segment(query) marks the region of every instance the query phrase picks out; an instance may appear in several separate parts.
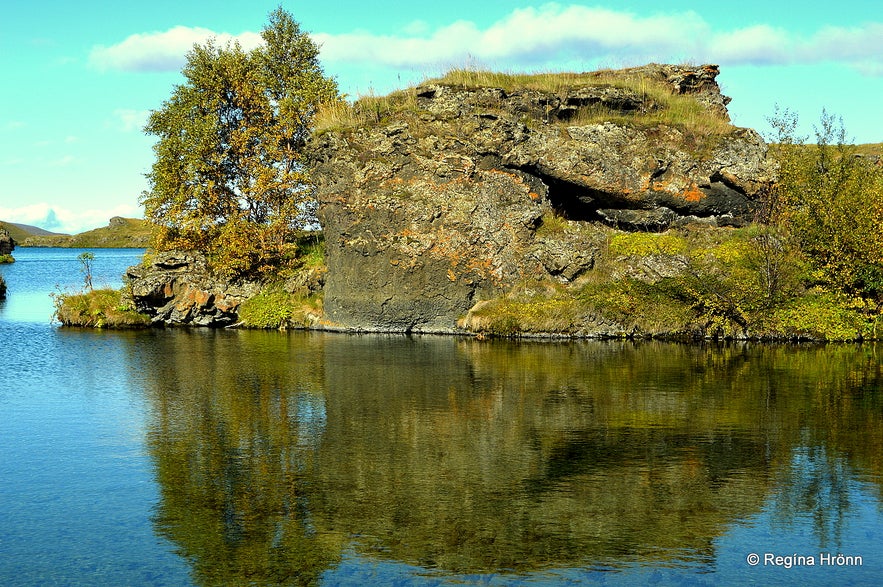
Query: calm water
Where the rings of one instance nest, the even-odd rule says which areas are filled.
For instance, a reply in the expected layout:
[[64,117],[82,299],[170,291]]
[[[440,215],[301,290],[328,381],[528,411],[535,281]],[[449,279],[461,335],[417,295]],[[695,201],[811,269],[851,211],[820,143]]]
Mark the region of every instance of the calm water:
[[[0,312],[0,585],[20,585],[712,585],[723,584],[878,585],[883,583],[883,346],[689,346],[649,343],[513,343],[427,337],[387,337],[265,332],[156,330],[143,332],[95,332],[52,326],[50,292],[82,284],[75,250],[17,249],[15,265],[0,267],[10,289]],[[137,262],[139,251],[95,251],[95,282],[117,285],[125,266]]]

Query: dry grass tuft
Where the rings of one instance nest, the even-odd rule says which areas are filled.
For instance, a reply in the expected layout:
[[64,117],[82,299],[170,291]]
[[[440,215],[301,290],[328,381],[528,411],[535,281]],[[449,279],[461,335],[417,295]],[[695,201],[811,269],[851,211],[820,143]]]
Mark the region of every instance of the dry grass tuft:
[[405,112],[417,112],[417,103],[416,88],[412,87],[407,89],[396,91],[385,96],[368,95],[359,97],[353,104],[343,100],[321,105],[314,118],[314,132],[322,132],[378,124],[388,119],[392,116]]

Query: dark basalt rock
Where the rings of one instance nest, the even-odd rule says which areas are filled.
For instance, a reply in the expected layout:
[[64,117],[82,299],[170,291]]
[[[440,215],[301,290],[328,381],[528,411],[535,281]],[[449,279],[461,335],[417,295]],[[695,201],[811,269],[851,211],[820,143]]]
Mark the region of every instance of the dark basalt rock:
[[[326,318],[337,327],[361,330],[457,332],[456,321],[478,302],[498,296],[523,279],[540,276],[570,281],[591,268],[600,245],[591,231],[543,232],[544,220],[554,216],[562,222],[606,225],[625,230],[662,230],[688,222],[731,226],[753,218],[760,194],[773,178],[766,157],[766,145],[755,130],[733,128],[729,135],[709,138],[697,147],[697,139],[678,128],[667,126],[644,127],[606,122],[581,125],[579,113],[584,108],[606,108],[613,114],[650,111],[662,107],[648,97],[610,85],[571,88],[557,92],[429,85],[416,90],[416,107],[378,123],[319,134],[310,145],[326,243],[327,272],[325,291]],[[728,98],[721,94],[715,81],[717,66],[651,65],[622,72],[667,84],[675,94],[688,94],[726,121]]]
[[185,325],[222,327],[234,324],[238,318],[237,310],[241,302],[257,293],[261,287],[257,283],[233,283],[213,277],[207,269],[205,258],[198,253],[174,251],[158,253],[146,264],[131,267],[126,271],[133,303],[138,311],[150,315],[154,324],[163,325]]
[[0,255],[10,255],[15,248],[16,243],[9,234],[7,230],[0,228]]

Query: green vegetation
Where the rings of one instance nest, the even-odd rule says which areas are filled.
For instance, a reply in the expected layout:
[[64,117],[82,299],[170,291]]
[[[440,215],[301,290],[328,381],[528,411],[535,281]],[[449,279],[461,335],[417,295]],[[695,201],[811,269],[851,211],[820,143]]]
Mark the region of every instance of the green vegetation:
[[268,283],[259,294],[242,302],[238,310],[239,320],[238,327],[260,329],[286,329],[307,328],[315,324],[323,315],[323,296],[306,284],[311,274],[325,272],[324,241],[320,233],[307,232],[300,235],[296,241],[299,253],[297,260],[298,264],[293,280],[301,280],[300,284],[289,282],[288,286],[277,278]]
[[70,294],[53,294],[55,308],[54,317],[65,326],[76,326],[98,328],[113,328],[117,329],[134,328],[142,328],[150,325],[150,318],[134,310],[125,300],[121,290],[105,289],[98,289],[85,292]]
[[393,92],[387,95],[379,96],[371,94],[360,97],[351,104],[342,97],[332,101],[321,104],[314,119],[314,132],[320,133],[324,131],[348,128],[357,128],[365,125],[381,123],[394,116],[400,115],[407,112],[415,114],[418,110],[416,87],[406,89]]
[[15,261],[14,257],[10,254],[3,254],[5,255],[0,255],[0,264],[10,264],[15,262]]
[[158,227],[154,244],[158,250],[191,249],[206,253],[213,270],[224,276],[274,275],[296,263],[295,232],[313,223],[315,203],[302,152],[318,104],[336,100],[336,82],[324,75],[318,60],[318,47],[286,11],[279,9],[270,14],[269,23],[261,33],[264,44],[248,52],[235,43],[220,47],[213,41],[193,47],[182,72],[186,82],[176,87],[170,99],[151,115],[145,131],[159,139],[154,147],[156,159],[148,178],[150,189],[142,195],[146,218]]
[[325,246],[324,235],[320,232],[308,231],[301,234],[296,241],[298,246],[298,260],[299,266],[303,269],[317,269],[325,266]]
[[249,328],[272,329],[305,328],[313,324],[322,314],[322,296],[293,294],[278,288],[270,288],[241,303],[239,310],[240,326]]
[[53,318],[65,326],[124,329],[129,328],[142,328],[150,325],[150,317],[137,311],[132,307],[130,294],[127,287],[117,290],[107,288],[93,289],[92,278],[92,270],[96,254],[86,251],[77,256],[84,279],[82,291],[73,293],[52,293],[54,307]]
[[613,337],[656,337],[676,339],[717,338],[793,339],[842,341],[878,338],[883,329],[883,315],[879,298],[856,296],[819,284],[812,258],[795,246],[771,235],[770,227],[758,224],[739,229],[692,227],[660,233],[621,233],[608,230],[608,244],[592,270],[572,283],[526,281],[505,296],[477,305],[462,323],[469,331],[492,336],[558,335],[578,336],[586,332],[606,334]]
[[811,339],[837,341],[854,340],[858,338],[876,340],[882,333],[883,323],[878,316],[869,318],[862,304],[856,305],[854,300],[842,294],[819,289],[814,289],[799,297],[794,298],[775,308],[766,326],[770,332],[788,338]]
[[607,253],[616,256],[622,255],[627,256],[672,255],[683,253],[686,249],[686,242],[683,236],[673,232],[667,233],[624,233],[614,234],[609,240]]
[[114,217],[110,220],[109,225],[74,235],[30,235],[20,242],[21,246],[28,247],[96,248],[145,248],[149,245],[154,226],[142,219]]
[[867,157],[883,157],[883,143],[873,143],[869,144],[855,145],[856,154]]
[[798,117],[787,111],[771,121],[778,134],[774,154],[780,166],[781,179],[775,201],[770,204],[770,222],[794,242],[810,259],[818,283],[824,287],[877,304],[877,311],[883,298],[883,172],[883,167],[865,157],[858,157],[856,148],[848,144],[842,122],[824,112],[816,132],[816,145],[804,145],[803,139],[794,135]]

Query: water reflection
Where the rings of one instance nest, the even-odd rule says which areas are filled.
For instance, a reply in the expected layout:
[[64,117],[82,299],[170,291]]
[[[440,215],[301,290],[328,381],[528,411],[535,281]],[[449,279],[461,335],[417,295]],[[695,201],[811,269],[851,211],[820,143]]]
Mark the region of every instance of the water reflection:
[[279,584],[294,580],[300,584],[310,583],[338,559],[341,546],[336,536],[318,532],[312,522],[308,475],[324,426],[324,408],[321,395],[322,368],[321,345],[291,345],[288,338],[277,334],[248,336],[209,332],[155,333],[150,345],[139,343],[139,357],[146,363],[135,371],[151,375],[144,381],[153,411],[147,444],[156,464],[156,475],[161,487],[161,500],[154,521],[158,532],[178,544],[181,554],[193,563],[195,581],[201,584]]
[[162,494],[154,521],[158,532],[172,540],[191,563],[196,583],[307,584],[319,582],[351,553],[364,559],[398,561],[429,572],[524,575],[554,568],[625,569],[637,564],[715,572],[719,537],[771,504],[777,525],[786,530],[809,517],[818,548],[837,548],[851,506],[849,496],[859,477],[882,487],[883,411],[880,362],[875,347],[799,348],[744,345],[717,347],[619,343],[515,344],[441,338],[364,337],[248,332],[154,332],[132,345],[132,379],[142,386],[151,407],[148,440]]

